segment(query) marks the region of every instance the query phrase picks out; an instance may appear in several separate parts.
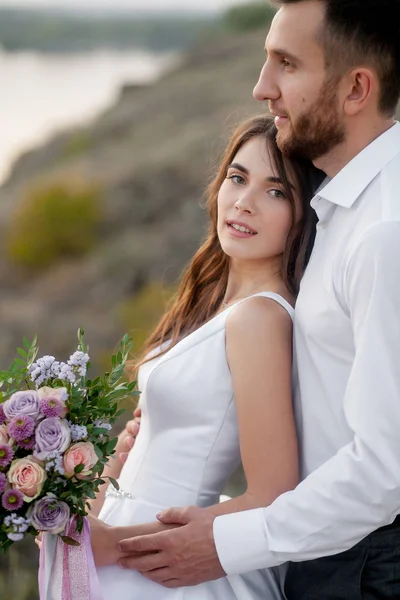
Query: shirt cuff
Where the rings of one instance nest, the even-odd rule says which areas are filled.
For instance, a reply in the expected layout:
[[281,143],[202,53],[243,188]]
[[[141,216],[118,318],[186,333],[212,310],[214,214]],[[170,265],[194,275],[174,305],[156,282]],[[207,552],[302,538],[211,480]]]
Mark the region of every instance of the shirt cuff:
[[266,526],[263,507],[256,509],[219,516],[214,520],[213,531],[217,553],[222,566],[227,575],[236,575],[273,566],[277,564],[267,547]]

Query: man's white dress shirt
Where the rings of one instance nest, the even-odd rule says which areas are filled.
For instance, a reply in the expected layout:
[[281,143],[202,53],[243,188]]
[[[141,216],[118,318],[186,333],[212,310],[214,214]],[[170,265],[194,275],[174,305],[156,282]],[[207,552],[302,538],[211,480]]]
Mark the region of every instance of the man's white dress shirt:
[[309,560],[345,551],[376,529],[392,522],[400,510],[400,124],[396,123],[352,160],[311,201],[319,219],[314,250],[302,282],[296,308],[294,337],[299,381],[294,400],[300,442],[302,481],[295,490],[282,495],[269,507],[217,517],[214,523],[214,536],[220,561],[228,576],[292,561]]

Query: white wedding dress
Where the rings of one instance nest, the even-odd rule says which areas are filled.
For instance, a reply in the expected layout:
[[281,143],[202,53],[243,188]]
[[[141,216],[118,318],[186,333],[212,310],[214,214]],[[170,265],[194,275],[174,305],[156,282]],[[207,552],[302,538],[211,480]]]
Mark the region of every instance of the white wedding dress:
[[[193,505],[204,507],[217,503],[227,481],[240,462],[237,418],[232,383],[225,350],[225,325],[227,316],[237,303],[216,316],[182,340],[164,355],[144,364],[140,369],[138,383],[141,395],[142,418],[140,432],[119,477],[120,491],[110,490],[99,517],[111,526],[132,525],[155,521],[157,512],[165,508]],[[98,568],[103,600],[282,600],[277,571],[271,570],[257,571],[240,576],[228,577],[191,587],[168,589],[148,580],[136,571],[123,570],[116,566]],[[279,302],[293,317],[293,308],[280,296],[270,291],[257,294]]]

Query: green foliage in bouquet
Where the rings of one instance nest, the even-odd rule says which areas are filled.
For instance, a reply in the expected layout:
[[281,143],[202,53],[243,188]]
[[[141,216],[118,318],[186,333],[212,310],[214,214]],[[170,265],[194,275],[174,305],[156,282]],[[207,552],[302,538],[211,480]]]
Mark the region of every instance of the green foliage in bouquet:
[[[92,380],[87,373],[91,366],[83,330],[78,330],[78,349],[64,364],[49,355],[36,360],[38,350],[36,337],[31,344],[25,339],[9,369],[0,373],[0,548],[4,551],[15,541],[19,541],[29,533],[35,535],[41,530],[61,535],[70,518],[75,517],[78,531],[82,531],[84,519],[96,494],[107,478],[102,478],[104,467],[115,451],[117,440],[110,437],[110,429],[122,412],[118,404],[127,397],[138,395],[135,382],[126,381],[125,370],[133,345],[131,338],[125,335],[111,358],[111,369],[102,376]],[[74,539],[63,537],[65,543],[76,544]],[[107,477],[117,489],[119,483]],[[23,439],[25,429],[29,435]]]

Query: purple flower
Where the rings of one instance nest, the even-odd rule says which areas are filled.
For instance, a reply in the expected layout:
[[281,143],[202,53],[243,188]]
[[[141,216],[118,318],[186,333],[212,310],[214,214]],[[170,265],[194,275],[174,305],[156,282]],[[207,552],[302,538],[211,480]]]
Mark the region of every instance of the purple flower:
[[23,440],[18,441],[18,446],[26,450],[33,450],[35,446],[35,437],[33,436],[31,437],[29,437]]
[[6,444],[0,444],[0,467],[4,467],[8,466],[11,462],[14,456],[14,451],[12,447],[10,445]]
[[53,452],[62,453],[69,447],[71,440],[70,430],[67,422],[55,417],[53,418],[47,418],[40,422],[36,429],[35,436],[36,445],[35,447],[34,456],[40,460],[46,460],[49,454]]
[[15,489],[9,489],[4,492],[2,496],[2,507],[9,511],[18,510],[23,504],[23,494],[19,490]]
[[45,398],[41,400],[41,410],[44,416],[48,418],[56,417],[60,417],[62,418],[66,416],[67,410],[65,403],[57,398]]
[[25,439],[30,437],[33,433],[35,428],[35,422],[32,417],[26,415],[14,416],[8,426],[8,433],[11,438],[18,442]]
[[55,497],[48,495],[34,503],[30,517],[31,523],[34,528],[40,531],[47,531],[53,534],[57,534],[64,530],[70,517],[70,510],[67,504],[59,500]]
[[0,473],[0,494],[3,493],[6,487],[7,480],[5,474],[1,472]]
[[3,404],[0,404],[0,425],[2,425],[4,424],[6,420],[6,416],[4,412]]
[[40,401],[37,392],[29,390],[30,391],[23,391],[14,393],[9,400],[8,400],[2,404],[6,418],[9,420],[16,416],[30,416],[35,422],[40,416]]

